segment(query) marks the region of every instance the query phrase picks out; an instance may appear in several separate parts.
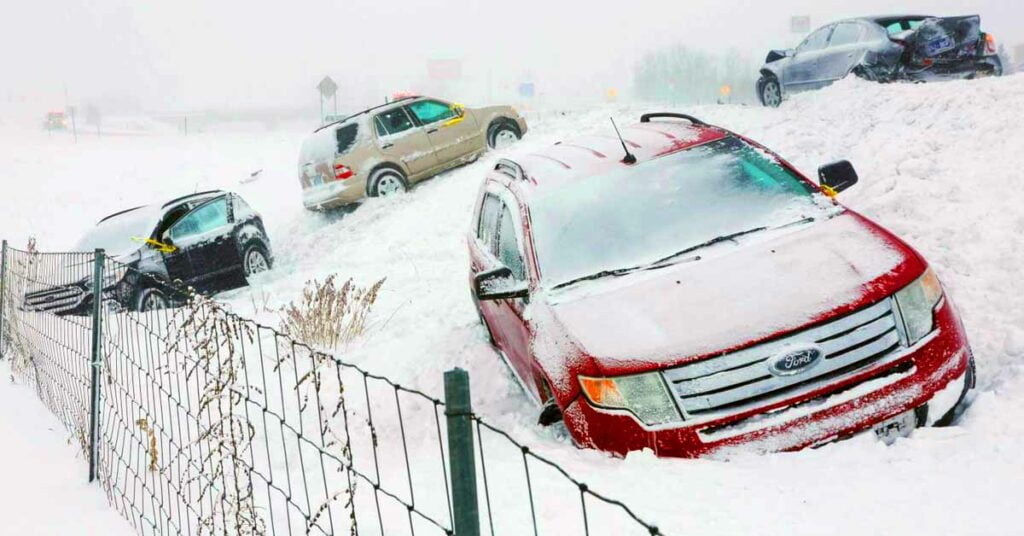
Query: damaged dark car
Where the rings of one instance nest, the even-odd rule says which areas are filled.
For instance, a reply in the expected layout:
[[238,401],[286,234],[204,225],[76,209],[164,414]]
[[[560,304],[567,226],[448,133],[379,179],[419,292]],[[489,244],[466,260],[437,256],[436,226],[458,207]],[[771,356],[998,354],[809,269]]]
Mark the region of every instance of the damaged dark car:
[[[116,311],[149,311],[172,307],[185,298],[187,286],[206,295],[247,285],[250,276],[271,269],[273,259],[270,243],[260,216],[237,193],[210,191],[185,196],[160,205],[141,206],[111,215],[103,219],[78,242],[75,251],[103,249],[114,262],[108,263],[103,279],[103,307]],[[89,315],[93,306],[93,277],[89,276],[75,283],[54,286],[25,294],[23,306],[25,310],[62,315]],[[66,267],[78,273],[88,272],[88,266]]]
[[851,74],[867,80],[882,82],[904,81],[919,82],[1001,75],[1003,71],[993,36],[982,31],[979,16],[934,17],[921,15],[905,15],[855,18],[832,23],[812,32],[794,49],[769,51],[757,85],[758,96],[765,106],[778,106],[786,96],[796,92],[819,89]]

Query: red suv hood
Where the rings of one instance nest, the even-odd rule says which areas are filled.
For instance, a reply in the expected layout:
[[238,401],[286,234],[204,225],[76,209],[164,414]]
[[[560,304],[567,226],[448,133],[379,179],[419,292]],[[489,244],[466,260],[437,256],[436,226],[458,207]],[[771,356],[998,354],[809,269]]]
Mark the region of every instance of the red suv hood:
[[666,367],[754,344],[875,302],[909,283],[924,270],[924,262],[914,251],[877,225],[850,211],[829,219],[808,224],[783,234],[753,235],[741,239],[740,245],[728,243],[701,251],[702,259],[661,269],[579,284],[561,294],[551,294],[547,299],[556,320],[583,352],[593,359],[603,375],[616,375]]

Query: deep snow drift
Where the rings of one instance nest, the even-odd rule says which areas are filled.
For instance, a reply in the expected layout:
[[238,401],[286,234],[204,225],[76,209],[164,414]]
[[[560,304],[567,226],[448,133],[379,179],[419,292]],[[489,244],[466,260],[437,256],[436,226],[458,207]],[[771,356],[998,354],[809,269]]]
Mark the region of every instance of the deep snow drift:
[[[0,235],[21,247],[27,234],[35,234],[43,251],[69,248],[90,223],[115,210],[210,187],[233,188],[264,214],[278,264],[253,287],[221,296],[236,312],[276,325],[275,309],[300,295],[304,281],[337,273],[367,284],[386,276],[367,335],[340,352],[341,357],[406,384],[440,396],[443,370],[458,366],[470,370],[476,412],[562,464],[593,487],[626,502],[669,534],[865,534],[1007,534],[1020,530],[1016,510],[1024,468],[1024,283],[1016,277],[1024,256],[1024,191],[1019,188],[1024,160],[1024,76],[926,85],[877,85],[850,79],[822,92],[797,96],[778,108],[706,106],[679,109],[767,144],[813,178],[819,164],[846,158],[856,164],[862,181],[840,200],[900,235],[930,260],[960,310],[979,364],[979,388],[970,409],[955,428],[921,430],[888,448],[867,435],[816,450],[789,454],[740,456],[729,461],[657,459],[645,452],[619,460],[595,451],[578,451],[556,432],[535,427],[536,410],[488,346],[469,297],[465,240],[472,208],[483,173],[499,154],[490,153],[477,163],[429,180],[404,197],[370,201],[349,214],[320,215],[303,211],[295,165],[304,130],[83,139],[75,146],[65,137],[34,132],[5,132],[0,147],[0,174],[3,178]],[[609,114],[622,124],[638,120],[640,112],[670,108],[654,104],[532,116],[529,136],[505,154],[521,154],[582,132],[607,131]],[[566,490],[541,482],[536,491],[543,523],[557,523]],[[508,487],[519,486],[520,474],[508,464]],[[242,185],[240,180],[263,168],[260,180]]]

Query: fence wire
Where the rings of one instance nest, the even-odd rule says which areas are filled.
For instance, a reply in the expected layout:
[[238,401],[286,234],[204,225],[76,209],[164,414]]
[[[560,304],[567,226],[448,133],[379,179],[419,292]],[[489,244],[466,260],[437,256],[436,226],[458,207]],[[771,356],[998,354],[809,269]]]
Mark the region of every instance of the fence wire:
[[[462,505],[453,503],[443,401],[316,350],[274,329],[237,316],[211,300],[104,256],[99,305],[93,295],[96,253],[43,253],[5,248],[0,286],[0,349],[15,373],[33,385],[40,399],[60,419],[88,459],[95,448],[95,475],[111,503],[142,534],[334,535],[453,534],[454,518]],[[622,503],[596,493],[553,462],[534,453],[501,430],[474,417],[485,531],[489,534],[622,534],[622,518],[642,534],[662,534]],[[579,502],[569,511],[564,494],[551,491],[551,474],[538,483],[536,473],[544,469],[571,487]],[[92,385],[94,345],[98,348],[98,381]],[[577,526],[564,519],[570,511],[579,511]],[[510,475],[523,475],[525,487],[510,481]],[[94,386],[98,391],[96,410],[90,412]],[[554,517],[538,514],[538,509],[558,511]],[[544,520],[559,519],[557,526],[545,527]]]

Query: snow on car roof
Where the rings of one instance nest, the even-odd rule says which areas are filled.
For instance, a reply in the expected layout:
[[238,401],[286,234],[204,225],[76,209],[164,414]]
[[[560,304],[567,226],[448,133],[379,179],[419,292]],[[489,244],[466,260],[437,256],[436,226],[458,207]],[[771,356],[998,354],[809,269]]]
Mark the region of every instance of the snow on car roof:
[[[580,136],[552,145],[541,151],[514,159],[523,167],[528,190],[537,190],[560,186],[572,181],[595,174],[621,164],[625,154],[619,138],[609,129],[610,133]],[[678,120],[661,121],[654,120],[647,123],[639,123],[622,128],[623,140],[637,159],[637,165],[655,158],[724,137],[729,133],[714,126],[698,126]]]

